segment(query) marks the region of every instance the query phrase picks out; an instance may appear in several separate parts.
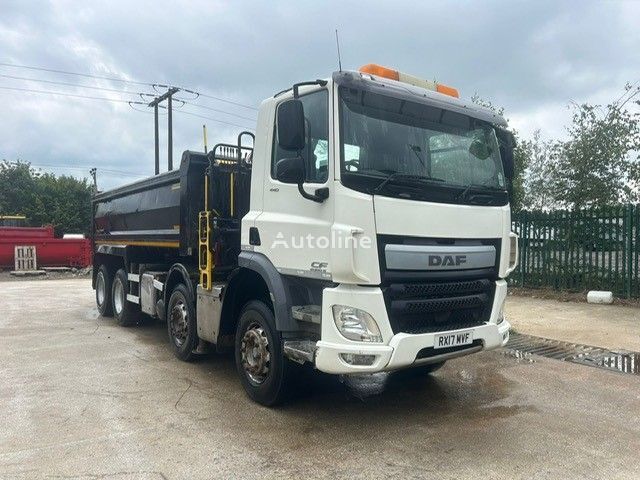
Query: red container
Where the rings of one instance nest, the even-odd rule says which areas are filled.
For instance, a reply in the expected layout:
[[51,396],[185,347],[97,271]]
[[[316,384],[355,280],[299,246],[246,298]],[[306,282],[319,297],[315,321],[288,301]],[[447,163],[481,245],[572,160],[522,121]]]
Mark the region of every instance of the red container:
[[54,238],[54,227],[51,225],[47,225],[42,227],[0,227],[0,239],[11,238]]
[[43,267],[86,267],[90,265],[92,260],[91,244],[89,239],[62,239],[54,237],[54,231],[52,226],[42,227],[0,227],[0,267],[14,269],[14,257],[15,246],[36,246],[36,259],[38,268]]

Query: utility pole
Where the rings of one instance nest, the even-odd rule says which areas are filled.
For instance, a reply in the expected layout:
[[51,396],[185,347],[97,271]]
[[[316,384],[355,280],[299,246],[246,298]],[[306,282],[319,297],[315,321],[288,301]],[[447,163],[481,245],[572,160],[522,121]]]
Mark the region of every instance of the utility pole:
[[168,169],[169,171],[173,169],[173,149],[172,126],[172,96],[180,90],[179,88],[171,87],[163,94],[153,99],[148,105],[150,107],[154,107],[155,147],[155,175],[159,174],[159,140],[158,117],[158,112],[159,104],[165,100],[167,100],[168,117]]
[[204,148],[204,152],[205,154],[208,153],[207,140],[207,131],[206,126],[207,125],[203,124],[203,130]]
[[[168,102],[168,153],[168,169],[170,172],[173,168],[173,154],[172,125],[172,93],[169,93],[168,98],[167,96]],[[174,90],[177,91],[177,89]]]
[[90,175],[92,176],[93,180],[93,186],[94,194],[98,192],[97,185],[97,180],[96,176],[97,170],[95,167],[90,169]]
[[159,158],[159,132],[158,109],[158,105],[157,102],[154,106],[154,127],[155,149],[155,175],[158,175],[160,171]]

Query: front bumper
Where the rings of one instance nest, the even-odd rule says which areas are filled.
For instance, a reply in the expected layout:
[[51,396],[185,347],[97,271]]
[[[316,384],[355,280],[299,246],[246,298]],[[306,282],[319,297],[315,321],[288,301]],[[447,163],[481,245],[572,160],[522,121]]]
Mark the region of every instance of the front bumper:
[[[422,364],[433,363],[483,350],[493,349],[505,345],[509,338],[510,323],[505,320],[496,325],[496,321],[502,309],[506,294],[506,282],[500,279],[496,284],[496,291],[489,322],[477,327],[454,330],[450,332],[473,330],[473,338],[477,345],[446,353],[439,354],[437,350],[430,352],[431,356],[415,360],[419,352],[424,349],[433,348],[436,336],[445,332],[414,334],[401,333],[393,334],[386,313],[382,292],[377,288],[340,285],[334,289],[326,289],[323,296],[322,321],[322,339],[316,343],[315,366],[321,371],[334,374],[367,373],[396,370]],[[368,311],[377,320],[384,342],[377,344],[351,341],[344,338],[337,330],[330,310],[333,304],[345,304]],[[373,355],[375,359],[371,365],[351,365],[342,358],[342,354]]]

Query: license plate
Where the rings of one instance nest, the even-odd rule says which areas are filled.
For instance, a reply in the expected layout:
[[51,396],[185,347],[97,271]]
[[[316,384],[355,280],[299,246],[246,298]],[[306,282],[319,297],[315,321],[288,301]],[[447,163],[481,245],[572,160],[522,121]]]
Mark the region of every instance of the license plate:
[[472,344],[473,340],[473,330],[458,332],[451,333],[447,333],[435,335],[434,342],[434,349],[448,348],[453,347],[467,345]]

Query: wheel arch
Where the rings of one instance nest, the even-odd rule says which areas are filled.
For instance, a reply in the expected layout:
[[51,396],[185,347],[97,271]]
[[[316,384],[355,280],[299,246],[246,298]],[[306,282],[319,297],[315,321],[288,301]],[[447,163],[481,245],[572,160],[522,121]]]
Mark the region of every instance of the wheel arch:
[[185,285],[191,297],[191,301],[195,301],[195,291],[192,279],[188,269],[183,263],[177,263],[172,265],[167,274],[167,278],[165,282],[163,295],[164,305],[168,305],[169,298],[174,288],[181,283]]
[[252,252],[241,252],[238,259],[239,267],[231,276],[224,294],[221,316],[221,334],[231,334],[239,317],[240,311],[245,303],[250,300],[263,300],[271,307],[275,318],[275,328],[279,331],[296,331],[299,327],[291,316],[291,300],[289,290],[280,274],[266,256]]
[[97,251],[94,255],[92,273],[92,288],[95,289],[96,285],[96,279],[99,268],[103,265],[107,267],[107,268],[112,279],[117,270],[126,266],[126,259],[124,254],[113,252],[107,252]]

